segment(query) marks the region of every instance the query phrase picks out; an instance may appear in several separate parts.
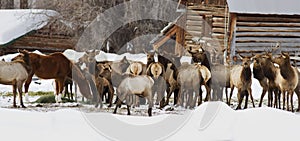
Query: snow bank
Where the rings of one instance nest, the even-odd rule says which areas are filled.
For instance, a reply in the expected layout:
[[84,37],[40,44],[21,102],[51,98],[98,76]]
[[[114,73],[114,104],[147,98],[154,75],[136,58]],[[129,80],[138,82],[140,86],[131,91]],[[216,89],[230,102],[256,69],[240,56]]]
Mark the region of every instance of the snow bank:
[[[95,56],[96,61],[117,61],[122,60],[125,55],[127,59],[133,61],[140,61],[144,63],[145,65],[147,62],[147,55],[145,54],[135,54],[125,53],[120,55],[111,53],[106,53],[102,51],[101,50],[99,54]],[[82,57],[85,53],[86,52],[78,52],[74,50],[70,49],[68,49],[63,52],[63,53],[67,58],[75,62],[78,62],[78,59]]]
[[[184,117],[185,121],[181,123],[181,127],[176,128],[172,133],[164,134],[155,139],[178,140],[223,140],[242,141],[265,140],[280,141],[284,140],[295,141],[299,139],[297,133],[300,129],[300,116],[292,113],[271,108],[256,108],[239,111],[234,111],[224,103],[220,102],[206,102],[199,107],[185,115],[166,115],[150,117],[140,117],[121,115],[113,115],[110,113],[92,113],[88,114],[73,110],[60,110],[53,112],[44,113],[40,112],[31,112],[8,109],[0,109],[1,120],[0,121],[0,127],[1,139],[18,140],[42,140],[49,141],[58,139],[61,140],[70,140],[74,141],[87,140],[91,141],[96,140],[108,140],[106,137],[117,139],[121,136],[126,135],[126,139],[137,140],[147,140],[155,135],[155,132],[164,132],[172,123],[176,125],[176,120],[170,123],[171,120],[178,119]],[[130,130],[145,130],[149,127],[155,125],[155,129],[151,132],[146,132],[143,136]],[[87,117],[93,115],[97,121],[90,121]],[[16,129],[23,132],[18,132],[18,136],[14,136]],[[158,122],[165,123],[164,126],[156,125]],[[126,128],[134,125],[135,128]],[[105,131],[101,129],[110,129]]]
[[50,10],[30,9],[15,9],[13,10],[0,10],[0,20],[1,18],[0,27],[1,27],[0,32],[0,45],[2,45],[8,43],[13,40],[20,37],[33,30],[36,30],[44,27],[47,23],[50,15],[51,16],[57,15],[57,12]]
[[26,141],[37,140],[49,141],[60,140],[64,140],[81,141],[86,140],[93,141],[104,140],[105,138],[98,135],[86,122],[79,111],[69,110],[61,110],[54,112],[43,113],[39,112],[32,112],[23,111],[8,109],[0,109],[1,116],[0,125],[1,123],[0,131],[2,140],[9,140],[13,141],[22,140]]

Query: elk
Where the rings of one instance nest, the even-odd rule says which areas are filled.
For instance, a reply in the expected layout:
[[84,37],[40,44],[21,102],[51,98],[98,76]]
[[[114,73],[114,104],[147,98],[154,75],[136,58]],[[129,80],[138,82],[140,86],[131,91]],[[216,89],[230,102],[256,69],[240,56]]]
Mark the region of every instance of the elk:
[[[259,103],[259,107],[263,106],[262,105],[263,98],[268,90],[269,90],[269,80],[265,75],[264,71],[264,67],[262,66],[260,62],[262,61],[262,55],[256,55],[252,58],[254,59],[253,64],[253,72],[254,78],[258,80],[260,84],[263,89],[262,93],[261,94],[261,98]],[[268,106],[271,107],[272,105],[272,98],[270,97],[271,93],[267,94],[269,95],[268,102]]]
[[[209,58],[208,60],[209,53],[204,50],[200,45],[196,50],[191,47],[190,46],[188,51],[192,56],[193,63],[199,63],[203,66],[205,66],[210,72],[211,70],[211,68]],[[211,80],[209,80],[205,81],[202,85],[204,85],[206,89],[207,94],[205,100],[206,101],[210,100],[211,90]],[[200,87],[200,92],[202,96],[202,90]]]
[[[97,69],[96,69],[98,73],[97,74],[95,82],[96,82],[96,86],[98,91],[99,96],[97,102],[96,106],[94,107],[98,107],[98,106],[100,102],[102,108],[102,101],[104,98],[105,95],[106,99],[106,103],[109,103],[108,107],[111,107],[112,105],[112,103],[114,91],[112,84],[107,78],[109,78],[110,80],[111,72],[112,70],[108,64],[104,64],[100,63],[97,65]],[[105,94],[108,93],[108,95]]]
[[[134,61],[133,63],[132,61],[126,71],[127,74],[130,74],[134,76],[141,75],[145,75],[146,73],[146,65],[141,62],[138,61]],[[146,103],[145,99],[137,97],[136,98],[136,104],[134,105],[139,106],[140,104],[144,105]]]
[[252,94],[251,86],[252,82],[251,77],[251,71],[250,67],[251,61],[251,57],[244,57],[240,55],[240,56],[242,60],[242,65],[233,65],[230,71],[230,86],[231,90],[229,100],[229,105],[230,103],[233,92],[235,86],[238,90],[238,95],[237,93],[238,99],[238,105],[236,109],[241,109],[241,104],[243,100],[244,96],[246,96],[245,104],[244,109],[246,109],[248,105],[248,100],[249,94],[253,104],[253,107],[255,107]]
[[[207,67],[203,65],[197,63],[195,64],[194,64],[199,71],[201,72],[201,76],[203,80],[200,84],[205,86],[205,87],[207,91],[207,95],[205,99],[205,101],[211,100],[210,99],[210,97],[211,89],[209,85],[210,85],[211,77],[212,76],[211,73]],[[200,91],[199,95],[201,95],[199,98],[198,102],[198,106],[202,103],[202,90],[200,85],[199,91]]]
[[167,83],[167,88],[166,93],[167,91],[167,96],[166,101],[164,106],[168,104],[169,104],[169,100],[171,96],[171,95],[174,91],[174,105],[177,104],[178,98],[179,87],[176,78],[177,80],[177,76],[175,79],[174,74],[175,72],[176,74],[175,70],[172,69],[172,65],[170,62],[167,66],[166,72],[165,75],[165,79]]
[[209,58],[209,54],[210,53],[206,52],[201,46],[196,49],[196,50],[191,47],[189,48],[188,52],[192,55],[192,59],[194,63],[200,63],[205,66],[210,70],[211,70],[210,65],[211,64],[208,58]]
[[121,106],[122,101],[126,100],[127,108],[128,115],[130,115],[130,110],[129,108],[133,103],[134,102],[129,99],[133,96],[145,97],[147,100],[149,105],[148,106],[148,115],[151,116],[152,116],[152,109],[153,105],[152,94],[152,88],[154,84],[154,83],[153,79],[149,76],[145,75],[140,75],[136,76],[127,76],[120,84],[117,89],[117,93],[118,99],[115,109],[113,113],[115,114],[117,110],[117,108]]
[[211,79],[211,87],[213,90],[213,95],[212,95],[214,100],[218,100],[222,101],[223,90],[225,87],[226,99],[227,104],[229,104],[229,101],[227,88],[230,88],[230,78],[229,80],[230,74],[230,66],[226,66],[222,64],[212,64],[211,71],[212,78]]
[[149,65],[147,69],[147,75],[151,77],[154,81],[154,86],[152,88],[152,99],[154,96],[156,91],[157,95],[157,96],[155,104],[156,106],[159,102],[160,103],[160,107],[161,109],[164,105],[164,100],[165,102],[164,95],[166,89],[165,72],[164,68],[162,64],[158,62],[154,62],[150,64]]
[[[177,78],[177,72],[178,74],[177,67],[181,66],[180,65],[180,58],[170,53],[168,53],[165,51],[161,51],[157,53],[157,58],[158,62],[162,64],[165,73],[164,77],[166,84],[166,86],[167,98],[165,103],[164,106],[169,104],[169,100],[171,96],[171,95],[174,91],[174,106],[177,102],[177,98],[179,90],[176,80]],[[155,61],[154,56],[156,55],[153,53],[148,53],[147,56],[147,66],[148,66]]]
[[[198,95],[201,97],[198,99],[202,100],[202,96],[199,92],[201,83],[203,83],[203,80],[200,69],[195,65],[191,64],[184,64],[179,68],[178,73],[177,82],[179,86],[180,90],[179,91],[177,105],[183,105],[184,99],[185,97],[187,100],[185,107],[186,109],[188,105],[191,109],[192,108],[195,106],[197,98],[197,94]],[[195,96],[194,98],[194,94],[195,92]]]
[[281,53],[281,55],[277,57],[272,60],[273,62],[279,65],[279,69],[276,72],[277,78],[276,76],[275,82],[278,83],[280,90],[283,96],[283,109],[285,109],[285,97],[287,101],[287,109],[289,112],[289,96],[291,96],[290,102],[291,104],[291,110],[293,113],[293,93],[298,84],[298,71],[296,67],[291,66],[290,61],[290,57],[288,53]]
[[[279,108],[280,108],[280,100],[279,87],[278,83],[275,82],[276,76],[277,78],[277,73],[276,73],[279,68],[274,66],[274,64],[272,61],[272,54],[270,53],[266,53],[261,55],[257,55],[253,58],[255,58],[257,64],[261,66],[264,69],[262,70],[264,75],[268,80],[269,84],[268,85],[269,89],[268,90],[268,106],[273,106],[273,92],[275,96],[274,103],[274,107]],[[265,96],[265,93],[262,93],[259,105],[260,106],[262,105],[262,101],[264,96]]]

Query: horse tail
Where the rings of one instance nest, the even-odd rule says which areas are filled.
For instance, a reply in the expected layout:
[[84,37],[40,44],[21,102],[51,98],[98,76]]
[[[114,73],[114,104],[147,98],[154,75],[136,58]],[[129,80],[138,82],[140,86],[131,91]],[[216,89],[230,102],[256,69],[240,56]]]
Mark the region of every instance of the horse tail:
[[85,77],[79,68],[79,67],[72,63],[71,62],[71,67],[70,65],[72,72],[69,74],[72,76],[68,76],[71,78],[78,84],[79,88],[79,90],[84,97],[88,99],[92,99],[94,97],[91,94],[90,88],[88,82],[85,78]]

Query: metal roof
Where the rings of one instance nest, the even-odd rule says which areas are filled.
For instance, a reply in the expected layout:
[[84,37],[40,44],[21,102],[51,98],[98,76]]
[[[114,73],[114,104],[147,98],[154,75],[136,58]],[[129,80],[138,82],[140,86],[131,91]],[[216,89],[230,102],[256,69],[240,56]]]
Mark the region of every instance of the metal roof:
[[256,14],[267,14],[286,15],[300,15],[300,9],[299,4],[300,6],[300,0],[227,0],[228,5],[230,13],[237,13]]

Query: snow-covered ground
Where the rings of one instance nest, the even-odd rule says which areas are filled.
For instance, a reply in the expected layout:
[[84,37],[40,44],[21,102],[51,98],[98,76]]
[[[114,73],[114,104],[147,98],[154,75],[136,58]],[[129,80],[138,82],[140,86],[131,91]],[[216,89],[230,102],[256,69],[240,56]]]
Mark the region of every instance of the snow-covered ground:
[[[266,107],[260,108],[254,108],[238,111],[232,110],[236,105],[236,101],[231,108],[222,102],[213,102],[205,103],[193,110],[188,110],[171,106],[161,110],[155,107],[153,110],[153,117],[147,117],[147,106],[142,106],[131,110],[132,116],[127,116],[126,106],[122,106],[115,116],[112,113],[114,108],[97,109],[92,105],[74,103],[43,105],[40,108],[38,104],[25,103],[28,109],[15,109],[11,108],[12,102],[12,97],[2,96],[0,99],[0,131],[1,139],[10,140],[41,140],[45,141],[56,140],[87,140],[91,141],[116,139],[117,140],[155,140],[159,139],[174,140],[238,140],[236,141],[269,140],[277,141],[286,140],[298,140],[297,130],[300,131],[300,119],[299,115],[281,110]],[[30,86],[29,91],[53,91],[53,80],[39,80],[36,77]],[[253,79],[252,89],[254,98],[256,99],[256,107],[262,90],[257,80]],[[121,59],[123,57],[108,54],[100,53],[99,60],[109,58],[114,58],[110,61]],[[0,85],[0,92],[4,93],[12,91],[12,86]],[[142,54],[136,56],[128,54],[124,54],[128,59],[140,57],[139,61],[144,60],[146,56]],[[74,55],[70,49],[63,54],[69,54],[68,58],[72,58],[75,62],[79,55]],[[13,54],[0,57],[8,61],[18,54]],[[30,97],[30,101],[35,101],[38,97]],[[234,96],[237,94],[235,90]]]
[[174,140],[219,140],[242,141],[265,140],[280,141],[284,140],[295,141],[299,140],[299,136],[297,133],[300,129],[300,116],[292,113],[270,108],[256,108],[239,111],[234,111],[224,103],[218,102],[202,103],[202,105],[194,110],[186,112],[186,115],[162,115],[151,117],[142,117],[119,115],[113,115],[110,113],[98,112],[100,113],[82,113],[81,111],[69,109],[63,109],[46,113],[42,112],[22,111],[15,109],[0,109],[1,120],[0,121],[0,127],[1,139],[8,140],[41,140],[45,141],[62,140],[82,141],[83,140],[93,141],[114,139],[121,140],[155,140],[159,139]]

